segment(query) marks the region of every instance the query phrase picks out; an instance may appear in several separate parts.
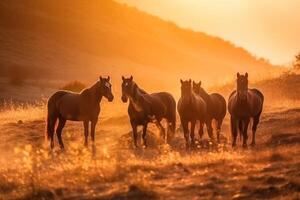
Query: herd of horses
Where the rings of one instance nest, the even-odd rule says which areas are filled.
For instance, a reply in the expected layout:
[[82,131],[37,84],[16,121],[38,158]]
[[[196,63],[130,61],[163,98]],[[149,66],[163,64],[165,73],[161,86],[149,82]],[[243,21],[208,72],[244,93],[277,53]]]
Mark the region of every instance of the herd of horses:
[[[243,147],[247,147],[247,142],[248,136],[247,131],[251,117],[253,119],[252,132],[253,135],[251,145],[255,145],[255,134],[263,108],[264,96],[258,89],[248,89],[248,73],[241,75],[237,72],[237,88],[231,93],[226,107],[226,101],[223,96],[217,93],[208,94],[201,86],[201,82],[198,83],[190,80],[180,80],[181,84],[181,96],[177,104],[177,110],[179,114],[187,149],[193,148],[195,144],[195,127],[197,122],[199,122],[199,137],[202,138],[204,124],[211,140],[215,141],[212,124],[213,119],[216,122],[217,142],[219,142],[222,123],[228,109],[230,115],[230,119],[232,139],[232,147],[236,146],[236,140],[239,132],[243,140]],[[91,138],[92,142],[95,143],[95,129],[100,111],[100,103],[103,96],[111,102],[114,98],[111,87],[110,77],[104,78],[100,76],[99,80],[89,88],[85,89],[80,93],[76,93],[68,91],[58,91],[49,98],[47,106],[48,111],[47,120],[47,137],[50,142],[51,150],[54,146],[54,133],[56,132],[60,147],[64,150],[64,146],[61,135],[67,120],[76,121],[82,121],[84,126],[85,145],[88,145],[89,126],[90,126]],[[147,127],[149,123],[155,123],[161,133],[165,142],[169,143],[174,136],[176,125],[176,102],[173,96],[167,92],[161,92],[149,94],[138,86],[134,81],[132,76],[128,78],[122,77],[122,95],[121,99],[125,104],[129,99],[128,113],[132,130],[133,147],[138,147],[137,138],[137,126],[143,126],[142,136],[143,144],[143,148],[147,148]],[[162,125],[162,119],[166,120],[167,128]]]

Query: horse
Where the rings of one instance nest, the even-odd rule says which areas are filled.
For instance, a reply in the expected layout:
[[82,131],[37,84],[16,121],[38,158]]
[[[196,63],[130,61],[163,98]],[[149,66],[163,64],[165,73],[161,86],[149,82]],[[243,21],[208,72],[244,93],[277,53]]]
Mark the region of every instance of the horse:
[[[122,95],[121,99],[126,104],[129,98],[128,114],[130,119],[130,123],[132,128],[132,132],[133,142],[134,148],[137,148],[137,126],[143,126],[143,131],[142,135],[143,143],[143,148],[147,148],[146,133],[147,135],[147,126],[149,122],[155,123],[158,128],[163,135],[165,143],[170,142],[175,133],[176,119],[176,103],[174,97],[169,93],[165,92],[161,92],[149,94],[138,86],[133,80],[132,75],[129,79],[122,76]],[[168,129],[167,134],[161,123],[161,119],[167,119]]]
[[231,123],[232,145],[234,148],[236,145],[236,141],[238,129],[239,129],[239,134],[243,136],[243,147],[247,147],[247,141],[248,137],[247,132],[249,124],[250,119],[253,118],[252,133],[252,140],[251,145],[254,146],[256,142],[255,141],[255,136],[257,128],[259,122],[263,107],[264,100],[264,96],[259,90],[255,89],[248,89],[248,73],[245,73],[245,75],[241,75],[237,72],[237,89],[231,93],[228,102],[228,109],[231,116],[230,119]]
[[[217,141],[220,142],[220,135],[222,123],[224,118],[226,114],[226,101],[223,96],[217,93],[208,94],[201,86],[201,82],[200,80],[197,84],[194,80],[193,83],[193,88],[194,92],[200,96],[205,102],[207,106],[207,110],[206,121],[208,133],[211,139],[213,139],[213,130],[211,124],[213,119],[214,120],[215,120],[217,124]],[[200,138],[202,138],[203,134],[203,124],[200,124],[199,133]]]
[[[200,124],[204,122],[205,122],[207,113],[207,106],[204,100],[198,95],[193,91],[192,86],[191,79],[187,81],[180,80],[181,84],[181,96],[178,102],[177,109],[180,116],[181,124],[184,132],[184,136],[186,141],[186,149],[189,150],[191,142],[193,146],[195,145],[195,141],[194,136],[195,125],[198,120],[200,121]],[[189,123],[191,123],[191,129],[189,132]],[[190,139],[191,137],[191,141],[190,143]]]
[[54,147],[54,143],[53,139],[56,123],[58,119],[58,124],[56,130],[58,141],[61,149],[64,149],[64,146],[61,135],[67,120],[74,121],[82,121],[84,126],[85,146],[89,145],[88,144],[89,124],[91,121],[91,139],[94,145],[95,139],[95,129],[100,111],[100,103],[103,96],[107,98],[109,102],[112,102],[114,97],[112,93],[111,88],[110,77],[106,78],[103,78],[100,76],[99,80],[93,85],[89,88],[84,89],[80,93],[76,93],[68,91],[63,90],[55,92],[48,100],[47,105],[48,112],[47,117],[47,123],[46,127],[47,135],[47,139],[50,140],[50,146],[52,150]]

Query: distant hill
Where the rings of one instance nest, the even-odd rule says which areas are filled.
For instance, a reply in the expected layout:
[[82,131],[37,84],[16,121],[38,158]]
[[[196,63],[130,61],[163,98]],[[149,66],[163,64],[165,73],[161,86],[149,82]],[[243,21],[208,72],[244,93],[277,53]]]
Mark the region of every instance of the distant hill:
[[[281,75],[275,78],[271,78],[255,82],[250,79],[249,82],[249,88],[256,88],[263,92],[267,104],[271,105],[275,103],[282,102],[285,100],[299,101],[300,99],[300,75],[299,73],[291,72],[286,72]],[[230,94],[236,88],[236,84],[237,83],[234,82],[226,84],[224,86],[218,87],[216,86],[212,88],[209,89],[212,91],[216,91],[221,93],[227,98],[228,98]]]
[[13,68],[27,76],[35,78],[39,77],[72,80],[93,80],[100,74],[111,74],[116,78],[123,74],[127,75],[132,74],[148,88],[162,86],[172,89],[175,83],[179,85],[178,79],[189,77],[209,83],[222,82],[232,79],[237,71],[247,71],[257,79],[277,73],[278,69],[262,59],[257,59],[247,51],[219,38],[213,37],[203,33],[181,28],[172,23],[164,21],[158,18],[140,11],[134,8],[123,5],[110,0],[98,0],[84,1],[79,0],[49,1],[41,1],[31,0],[21,1],[1,0],[0,8],[0,76],[7,76]]

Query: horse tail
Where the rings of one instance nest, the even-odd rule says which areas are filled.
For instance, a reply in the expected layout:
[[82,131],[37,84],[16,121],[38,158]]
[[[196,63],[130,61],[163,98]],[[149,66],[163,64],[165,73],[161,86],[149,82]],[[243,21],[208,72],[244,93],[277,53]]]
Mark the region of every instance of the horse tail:
[[171,139],[173,138],[175,134],[176,124],[176,102],[173,96],[170,94],[166,92],[162,92],[164,93],[161,93],[161,98],[166,106],[167,107],[166,116],[168,123],[169,123],[168,126],[171,135],[170,135],[167,137]]
[[221,95],[217,93],[213,93],[212,95],[214,95],[218,100],[220,104],[220,109],[221,107],[220,113],[219,111],[220,115],[219,118],[224,118],[226,114],[227,110],[226,102],[225,98]]
[[168,108],[168,120],[170,124],[170,129],[174,135],[175,132],[176,122],[176,102],[174,98],[171,94],[167,93],[165,93],[166,99],[165,97],[165,102]]
[[56,122],[56,120],[51,118],[51,114],[48,112],[46,124],[46,128],[45,141],[48,141],[53,137],[54,133],[55,126]]
[[[171,130],[173,134],[175,134],[176,124],[176,112],[172,113],[172,115],[170,121],[171,125],[170,123],[170,130]],[[174,109],[176,110],[176,105]]]
[[169,125],[170,133],[168,133],[172,135],[168,135],[168,143],[175,137],[176,125],[176,105],[175,98],[174,100],[172,96],[172,101],[171,110],[169,122],[168,121]]
[[56,105],[58,100],[68,92],[65,91],[59,91],[55,93],[48,99],[47,106],[47,115],[46,126],[45,141],[47,141],[53,138],[55,126],[59,115],[59,112]]

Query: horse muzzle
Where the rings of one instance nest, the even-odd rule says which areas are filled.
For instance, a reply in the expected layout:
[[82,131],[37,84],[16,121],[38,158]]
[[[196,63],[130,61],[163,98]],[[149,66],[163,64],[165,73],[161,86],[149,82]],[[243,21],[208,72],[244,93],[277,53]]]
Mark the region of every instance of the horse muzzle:
[[111,102],[113,101],[114,97],[115,96],[111,95],[108,97],[108,101]]
[[122,102],[127,103],[128,99],[125,95],[124,96],[123,94],[121,98]]

